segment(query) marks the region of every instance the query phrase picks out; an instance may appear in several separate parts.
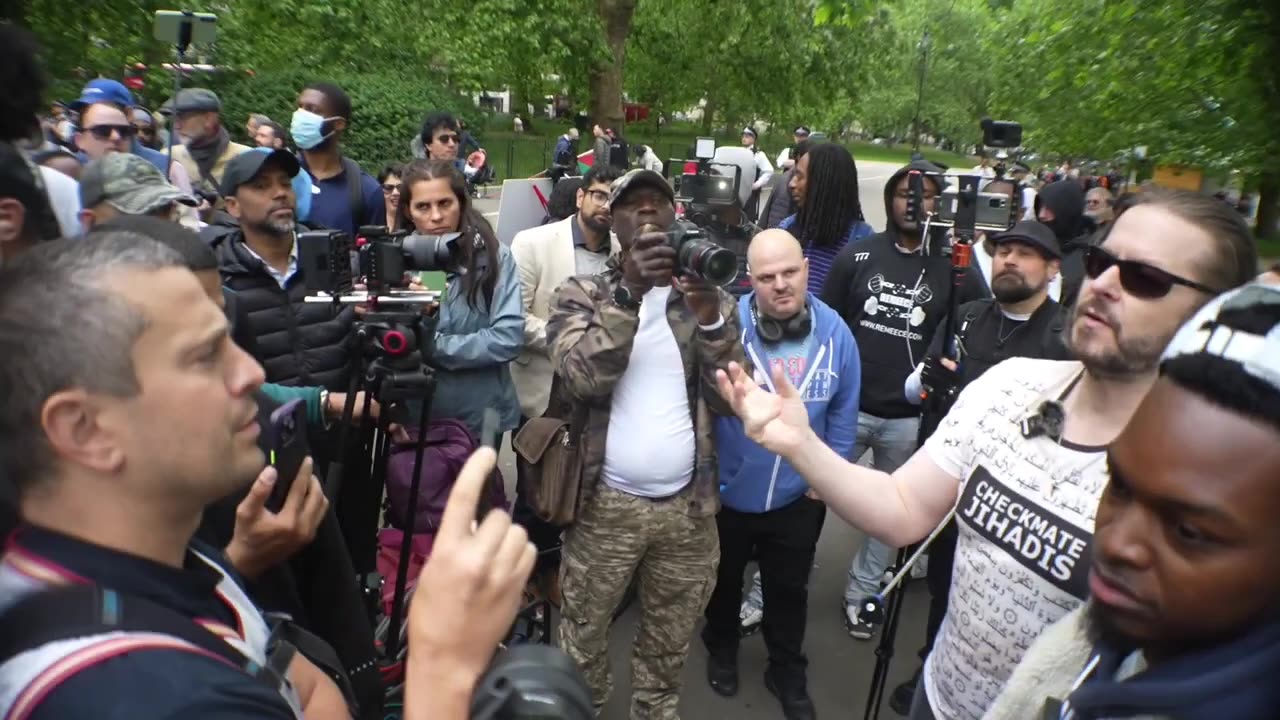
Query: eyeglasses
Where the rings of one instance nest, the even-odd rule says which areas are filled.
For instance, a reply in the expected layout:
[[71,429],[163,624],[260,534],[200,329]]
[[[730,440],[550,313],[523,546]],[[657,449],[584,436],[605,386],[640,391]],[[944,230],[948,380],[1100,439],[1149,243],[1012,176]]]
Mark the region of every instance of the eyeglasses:
[[107,124],[85,128],[83,129],[97,139],[105,141],[111,139],[113,132],[118,134],[123,139],[129,139],[133,137],[137,134],[137,128],[131,124],[121,124],[119,125]]
[[401,190],[402,184],[383,184],[382,187],[383,192],[388,195],[392,194]]
[[609,201],[610,197],[609,193],[598,190],[591,190],[589,191],[584,191],[586,196],[598,203],[607,204]]
[[443,134],[436,137],[436,142],[447,144],[458,144],[460,141],[460,136],[456,134]]
[[1204,285],[1173,274],[1149,264],[1137,261],[1120,259],[1097,245],[1087,248],[1084,260],[1086,274],[1091,279],[1096,279],[1114,265],[1119,268],[1120,282],[1123,289],[1135,297],[1143,299],[1158,299],[1167,295],[1174,285],[1182,285],[1214,296],[1220,292]]

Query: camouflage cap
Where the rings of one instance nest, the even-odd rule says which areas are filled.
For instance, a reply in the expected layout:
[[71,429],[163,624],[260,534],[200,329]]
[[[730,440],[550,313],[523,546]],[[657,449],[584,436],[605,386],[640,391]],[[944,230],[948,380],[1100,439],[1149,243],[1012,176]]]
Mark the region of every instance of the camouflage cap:
[[161,173],[150,161],[134,154],[115,152],[90,163],[83,171],[80,183],[81,202],[83,207],[90,208],[105,202],[127,215],[142,215],[150,213],[176,202],[196,207],[197,201],[168,182]]
[[674,192],[671,186],[663,176],[655,171],[643,169],[634,169],[614,181],[611,186],[609,205],[612,209],[629,191],[640,186],[648,186],[660,190],[670,202],[674,202],[675,198]]

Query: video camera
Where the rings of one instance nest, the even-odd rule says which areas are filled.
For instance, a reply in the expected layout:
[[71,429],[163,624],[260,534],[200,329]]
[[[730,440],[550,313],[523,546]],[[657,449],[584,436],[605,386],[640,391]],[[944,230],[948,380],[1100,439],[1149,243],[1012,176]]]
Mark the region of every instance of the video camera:
[[462,235],[458,233],[428,236],[410,234],[409,230],[391,232],[384,226],[362,226],[354,243],[349,234],[335,230],[310,231],[299,234],[297,240],[300,267],[305,268],[304,279],[309,293],[322,293],[344,302],[343,296],[353,292],[356,277],[362,277],[370,295],[406,288],[408,284],[406,273],[412,271],[457,271],[460,261],[458,240]]
[[[1002,232],[1012,227],[1019,220],[1019,209],[1015,197],[996,192],[980,192],[980,185],[1004,179],[1004,162],[1009,156],[1007,150],[1020,147],[1022,140],[1022,128],[1019,123],[1010,121],[997,121],[987,118],[982,121],[983,143],[986,148],[1000,150],[995,179],[975,174],[935,175],[934,179],[943,190],[937,202],[936,211],[928,220],[933,227],[952,227],[958,232],[972,233],[977,230],[989,232]],[[920,212],[923,205],[923,186],[921,181],[918,191],[913,177],[911,191],[910,211],[918,221],[925,221]]]
[[[697,165],[694,173],[684,172],[675,185],[676,199],[680,202],[698,209],[733,206],[740,198],[739,190],[742,179],[742,169],[736,164],[714,162],[716,151],[715,138],[700,137],[695,140],[695,160]],[[726,169],[732,171],[727,175],[720,171]]]

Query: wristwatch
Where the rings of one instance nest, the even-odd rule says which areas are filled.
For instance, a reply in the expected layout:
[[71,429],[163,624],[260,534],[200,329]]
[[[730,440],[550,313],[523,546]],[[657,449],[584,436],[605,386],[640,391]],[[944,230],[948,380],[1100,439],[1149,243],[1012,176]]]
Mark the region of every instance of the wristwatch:
[[634,295],[625,285],[619,284],[615,289],[613,293],[613,302],[623,308],[633,310],[638,310],[641,305],[641,300]]

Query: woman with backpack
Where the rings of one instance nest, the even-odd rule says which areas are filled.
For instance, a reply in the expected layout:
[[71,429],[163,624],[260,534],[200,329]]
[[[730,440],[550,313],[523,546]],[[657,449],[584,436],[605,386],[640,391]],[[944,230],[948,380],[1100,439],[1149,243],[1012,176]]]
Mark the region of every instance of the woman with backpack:
[[401,180],[400,214],[417,237],[462,233],[450,243],[451,267],[443,268],[445,276],[438,309],[434,343],[424,342],[425,362],[436,371],[436,386],[430,409],[431,418],[457,418],[465,423],[482,444],[499,439],[481,437],[484,411],[492,407],[500,418],[495,430],[498,436],[516,427],[521,412],[508,367],[522,349],[524,325],[518,271],[509,249],[498,240],[491,226],[472,205],[465,178],[449,161],[417,160],[405,167]]

